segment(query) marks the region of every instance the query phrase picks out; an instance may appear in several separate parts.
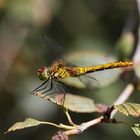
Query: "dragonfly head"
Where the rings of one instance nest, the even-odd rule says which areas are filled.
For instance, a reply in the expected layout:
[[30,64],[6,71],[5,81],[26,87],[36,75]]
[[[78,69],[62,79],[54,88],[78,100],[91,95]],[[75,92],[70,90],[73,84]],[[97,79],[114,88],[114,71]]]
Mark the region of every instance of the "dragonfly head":
[[48,68],[44,66],[43,66],[39,68],[37,73],[37,77],[38,76],[40,80],[48,80],[50,76],[49,68]]

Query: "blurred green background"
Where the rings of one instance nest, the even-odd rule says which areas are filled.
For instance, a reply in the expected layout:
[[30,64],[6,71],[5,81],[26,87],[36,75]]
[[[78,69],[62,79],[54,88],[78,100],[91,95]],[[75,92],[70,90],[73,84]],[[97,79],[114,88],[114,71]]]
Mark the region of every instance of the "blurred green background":
[[[61,56],[71,63],[84,66],[94,64],[100,64],[120,60],[130,59],[133,48],[136,43],[135,36],[137,28],[137,22],[138,18],[137,13],[137,6],[135,0],[110,0],[106,1],[102,0],[33,0],[26,0],[22,1],[16,0],[0,0],[0,74],[0,105],[1,109],[0,118],[0,140],[10,140],[14,139],[27,140],[32,139],[37,140],[39,139],[46,140],[50,139],[56,133],[57,129],[49,126],[40,126],[18,131],[5,135],[3,134],[13,123],[24,120],[24,118],[30,117],[39,120],[49,121],[59,123],[66,123],[66,119],[63,113],[59,107],[38,97],[32,96],[27,92],[35,88],[40,83],[41,83],[36,75],[38,68],[43,65],[49,66],[53,60]],[[117,70],[112,70],[105,72],[101,72],[97,75],[97,79],[102,84],[99,90],[85,90],[69,89],[69,92],[92,98],[97,103],[103,103],[111,105],[124,89],[127,84],[119,79],[120,72]],[[129,127],[121,125],[101,124],[88,129],[88,130],[79,135],[71,137],[71,140],[100,140],[115,140],[120,139],[134,140],[138,139]],[[75,122],[79,123],[90,120],[98,116],[97,114],[80,114],[71,112],[72,117]],[[116,117],[121,120],[131,121],[132,123],[140,121],[129,117],[117,114]],[[42,35],[45,35],[64,47],[60,47],[53,43],[48,43],[43,40]],[[137,91],[131,97],[129,101],[138,103],[140,98]],[[66,54],[62,52],[65,50]]]

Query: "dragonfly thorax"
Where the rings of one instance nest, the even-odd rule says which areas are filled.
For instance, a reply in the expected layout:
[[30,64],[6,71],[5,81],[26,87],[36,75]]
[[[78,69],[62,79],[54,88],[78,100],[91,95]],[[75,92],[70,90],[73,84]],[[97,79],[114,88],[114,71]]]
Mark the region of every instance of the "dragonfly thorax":
[[37,74],[40,80],[47,80],[51,77],[49,68],[44,66],[43,66],[39,68]]

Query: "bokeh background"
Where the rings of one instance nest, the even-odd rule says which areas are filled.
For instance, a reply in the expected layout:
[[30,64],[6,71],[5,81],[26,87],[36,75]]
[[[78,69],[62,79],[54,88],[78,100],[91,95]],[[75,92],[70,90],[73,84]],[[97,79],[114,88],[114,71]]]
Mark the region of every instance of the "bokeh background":
[[[0,139],[3,140],[27,140],[32,139],[36,140],[40,139],[45,140],[51,139],[58,129],[48,126],[40,126],[18,131],[6,135],[2,134],[15,122],[22,121],[26,118],[30,117],[39,120],[49,121],[59,123],[66,123],[66,119],[61,109],[52,103],[31,95],[27,92],[35,88],[39,84],[41,83],[36,75],[38,68],[43,65],[49,66],[53,60],[61,56],[70,63],[82,66],[94,64],[100,64],[114,61],[131,59],[137,42],[138,16],[136,0],[67,0],[26,0],[22,1],[16,0],[0,0],[0,109]],[[111,70],[106,72],[104,71],[97,74],[97,80],[101,83],[101,87],[99,89],[91,90],[78,90],[74,88],[67,89],[69,92],[92,98],[97,103],[103,103],[109,105],[111,105],[124,89],[129,81],[125,82],[120,79],[120,70]],[[134,140],[138,139],[129,127],[121,125],[105,124],[101,124],[88,129],[88,130],[79,135],[71,137],[71,140],[96,140],[103,139],[101,140],[121,139]],[[98,116],[96,113],[86,114],[75,113],[71,112],[72,117],[75,122],[79,123],[90,120]],[[121,120],[129,121],[133,123],[140,121],[130,117],[126,117],[117,113],[115,117]],[[138,103],[140,98],[137,91],[130,97],[129,101]],[[42,36],[47,36],[50,40],[45,41]]]

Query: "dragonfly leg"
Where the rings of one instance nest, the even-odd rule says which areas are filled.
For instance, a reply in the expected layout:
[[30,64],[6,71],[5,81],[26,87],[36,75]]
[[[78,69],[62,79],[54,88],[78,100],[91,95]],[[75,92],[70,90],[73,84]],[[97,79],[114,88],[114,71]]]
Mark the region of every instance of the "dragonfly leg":
[[47,86],[46,86],[42,88],[37,90],[34,92],[32,93],[35,94],[37,92],[41,91],[47,88]]
[[44,82],[39,86],[32,91],[33,94],[39,90],[39,88],[46,84],[48,81],[47,79],[45,82]]
[[43,98],[49,95],[52,95],[54,93],[50,93],[46,94],[44,93],[46,93],[52,90],[53,88],[53,83],[54,82],[50,81],[50,88],[40,94],[44,94],[44,96],[43,97]]
[[64,106],[65,98],[66,96],[65,91],[59,83],[60,82],[56,82],[57,85],[60,90],[62,90],[63,94],[62,100],[61,102],[62,108]]
[[34,94],[40,91],[44,90],[48,87],[49,81],[47,81],[46,85],[42,88],[37,89],[36,91],[32,92],[32,94]]
[[59,94],[59,91],[57,87],[57,83],[58,82],[54,81],[54,88],[57,94],[58,92]]

